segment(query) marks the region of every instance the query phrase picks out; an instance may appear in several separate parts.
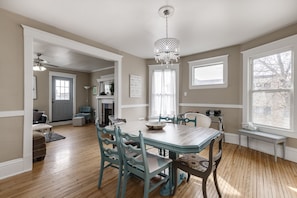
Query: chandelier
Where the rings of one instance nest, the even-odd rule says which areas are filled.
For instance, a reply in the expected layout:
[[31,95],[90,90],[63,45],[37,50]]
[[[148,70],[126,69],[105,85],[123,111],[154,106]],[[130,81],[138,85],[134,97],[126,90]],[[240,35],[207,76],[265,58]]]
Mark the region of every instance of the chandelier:
[[179,40],[175,38],[168,38],[168,17],[172,16],[174,12],[174,8],[171,6],[166,5],[168,6],[164,6],[159,9],[159,14],[160,16],[165,18],[166,20],[166,38],[162,38],[158,40],[154,43],[154,53],[156,62],[159,63],[168,65],[170,63],[177,62],[180,57],[179,52],[180,54]]
[[45,71],[46,69],[43,64],[44,63],[48,62],[44,60],[39,57],[43,54],[39,53],[37,53],[37,57],[38,58],[34,59],[33,71]]

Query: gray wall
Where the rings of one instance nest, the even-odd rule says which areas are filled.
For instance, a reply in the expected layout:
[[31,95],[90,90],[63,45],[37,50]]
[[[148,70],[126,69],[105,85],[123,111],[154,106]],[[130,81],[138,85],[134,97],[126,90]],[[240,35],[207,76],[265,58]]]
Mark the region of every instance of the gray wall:
[[[111,48],[95,42],[56,28],[6,11],[0,8],[0,24],[1,28],[0,41],[0,90],[1,88],[0,102],[0,163],[23,157],[23,140],[24,116],[7,116],[9,112],[20,112],[24,111],[24,45],[22,24],[51,33],[89,45],[116,53],[123,56],[122,71],[130,70],[128,69],[132,66],[133,68],[136,64],[140,65],[139,69],[146,67],[143,60],[136,57]],[[77,79],[77,81],[82,83],[78,85],[77,93],[82,93],[84,91],[83,86],[87,82],[91,83],[91,76],[87,77],[82,74],[82,79]],[[47,109],[46,104],[40,100],[35,104],[37,109]],[[47,93],[42,94],[38,94],[38,98],[45,100]],[[83,97],[78,97],[78,105],[85,102]],[[136,105],[139,102],[146,101],[146,95],[144,95],[141,101],[135,101]],[[123,93],[128,92],[127,87],[123,86]],[[128,98],[123,97],[123,103],[124,105]],[[41,78],[37,76],[37,83]],[[48,79],[45,72],[43,76]],[[126,77],[122,75],[124,81]],[[47,86],[42,84],[42,82],[40,86]],[[123,84],[127,82],[119,82]],[[39,89],[38,84],[36,89]]]

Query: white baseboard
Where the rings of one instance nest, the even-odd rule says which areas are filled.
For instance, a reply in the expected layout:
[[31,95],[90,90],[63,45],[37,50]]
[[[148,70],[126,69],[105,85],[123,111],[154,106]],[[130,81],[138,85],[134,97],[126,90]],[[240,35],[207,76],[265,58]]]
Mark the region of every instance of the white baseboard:
[[[20,159],[16,159],[8,161],[1,163],[0,164],[0,180],[6,178],[32,170],[32,166],[28,166],[27,160],[23,158],[18,158]],[[32,161],[32,156],[31,159]]]
[[57,126],[66,125],[72,124],[72,120],[68,120],[70,121],[67,121],[53,122],[48,123],[53,126]]
[[[265,153],[272,155],[274,155],[273,143],[270,143],[258,140],[251,138],[249,144],[250,148]],[[295,148],[290,147],[286,146],[286,150],[285,152],[286,154],[285,159],[293,162],[297,163],[297,149]],[[230,133],[225,133],[225,142],[239,145],[239,136],[238,134]],[[241,146],[247,147],[247,137],[245,136],[241,136]],[[277,147],[277,156],[281,158],[283,157],[282,154],[282,147],[283,146],[279,145]]]

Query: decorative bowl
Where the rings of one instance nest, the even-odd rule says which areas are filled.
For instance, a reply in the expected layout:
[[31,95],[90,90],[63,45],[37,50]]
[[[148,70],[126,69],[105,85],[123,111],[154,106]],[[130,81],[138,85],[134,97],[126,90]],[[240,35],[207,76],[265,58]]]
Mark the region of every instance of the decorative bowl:
[[144,124],[149,128],[147,129],[154,130],[159,130],[164,129],[162,128],[166,126],[166,123],[162,122],[148,122]]

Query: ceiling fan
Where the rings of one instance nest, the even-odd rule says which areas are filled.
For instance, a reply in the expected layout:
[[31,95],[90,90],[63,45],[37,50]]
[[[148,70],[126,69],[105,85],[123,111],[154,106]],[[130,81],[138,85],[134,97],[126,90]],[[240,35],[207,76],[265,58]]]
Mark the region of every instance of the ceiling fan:
[[40,58],[40,56],[43,54],[39,53],[36,53],[37,57],[37,58],[34,59],[33,71],[45,71],[46,69],[46,67],[57,67],[57,66],[49,64],[48,61],[45,60]]
[[45,71],[46,69],[44,66],[45,63],[47,63],[47,61],[40,58],[41,54],[42,55],[41,53],[37,53],[37,58],[34,59],[33,71]]

